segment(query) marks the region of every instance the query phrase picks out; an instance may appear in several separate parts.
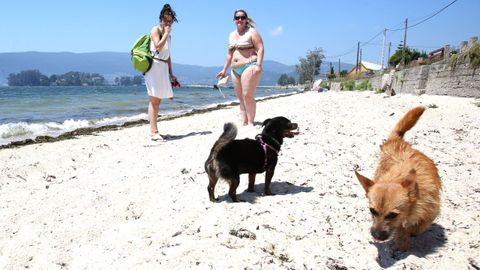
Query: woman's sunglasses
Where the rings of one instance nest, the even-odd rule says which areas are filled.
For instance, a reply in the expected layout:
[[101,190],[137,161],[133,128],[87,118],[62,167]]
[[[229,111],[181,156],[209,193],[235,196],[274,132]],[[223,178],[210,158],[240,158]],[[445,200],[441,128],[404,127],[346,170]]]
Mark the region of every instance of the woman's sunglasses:
[[248,18],[244,15],[242,16],[235,16],[234,19],[238,21],[239,20],[245,20]]

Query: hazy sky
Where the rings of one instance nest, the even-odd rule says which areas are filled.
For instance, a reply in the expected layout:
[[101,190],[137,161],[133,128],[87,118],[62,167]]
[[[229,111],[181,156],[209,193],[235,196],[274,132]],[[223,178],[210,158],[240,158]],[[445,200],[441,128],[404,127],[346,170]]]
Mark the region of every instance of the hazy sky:
[[[273,60],[289,65],[298,63],[298,59],[316,47],[323,48],[327,57],[326,61],[355,63],[357,42],[368,43],[362,45],[362,60],[380,64],[382,47],[382,29],[399,29],[387,32],[387,41],[392,43],[392,54],[403,37],[404,20],[408,18],[410,28],[407,33],[407,45],[428,52],[447,44],[457,46],[461,40],[468,40],[473,36],[480,36],[480,0],[458,0],[439,14],[428,19],[432,15],[455,0],[425,0],[381,1],[359,0],[355,1],[279,0],[272,1],[260,0],[227,1],[223,0],[179,0],[168,2],[178,14],[179,23],[174,25],[172,36],[172,58],[175,63],[209,66],[223,65],[229,32],[234,30],[233,13],[236,8],[244,8],[255,21],[265,43],[266,59]],[[10,1],[6,0],[1,3],[0,22],[0,52],[38,51],[43,52],[97,52],[101,51],[128,52],[136,38],[149,31],[153,25],[158,23],[159,12],[165,2],[146,0],[80,0],[20,0]],[[422,24],[413,25],[427,19]]]

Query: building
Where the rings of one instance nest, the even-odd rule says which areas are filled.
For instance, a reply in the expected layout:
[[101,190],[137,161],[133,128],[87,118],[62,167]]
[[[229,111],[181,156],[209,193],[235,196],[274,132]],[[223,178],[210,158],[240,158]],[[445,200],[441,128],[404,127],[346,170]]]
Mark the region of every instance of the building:
[[357,71],[357,66],[355,66],[348,72],[347,77],[355,77],[362,74],[365,75],[372,75],[377,71],[381,70],[381,65],[372,63],[365,61],[361,61],[358,66],[358,74]]

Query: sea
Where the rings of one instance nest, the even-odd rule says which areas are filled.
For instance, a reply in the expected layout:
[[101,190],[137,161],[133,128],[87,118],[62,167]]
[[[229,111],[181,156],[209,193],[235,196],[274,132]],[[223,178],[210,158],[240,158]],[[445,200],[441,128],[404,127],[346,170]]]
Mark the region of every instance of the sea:
[[[0,146],[44,136],[57,137],[65,133],[84,128],[95,128],[105,126],[120,125],[141,120],[147,120],[148,97],[145,86],[112,86],[30,87],[0,87]],[[187,86],[174,89],[174,100],[166,99],[162,100],[160,107],[160,115],[180,115],[194,111],[216,107],[220,104],[231,104],[238,100],[233,89],[229,88],[216,89],[210,86]],[[290,94],[297,92],[297,88],[258,87],[255,95],[257,99]]]

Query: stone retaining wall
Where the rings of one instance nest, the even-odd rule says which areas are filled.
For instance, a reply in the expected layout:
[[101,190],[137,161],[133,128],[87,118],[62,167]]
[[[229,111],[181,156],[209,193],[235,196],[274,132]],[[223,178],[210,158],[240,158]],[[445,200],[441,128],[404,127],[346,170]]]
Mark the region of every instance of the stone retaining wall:
[[[475,69],[468,63],[459,63],[454,67],[450,64],[449,53],[444,60],[433,64],[413,67],[395,72],[393,80],[393,88],[396,93],[427,94],[436,95],[446,95],[466,97],[480,97],[480,68]],[[368,79],[374,91],[381,89],[382,74]],[[460,53],[464,51],[477,42],[477,38],[472,38],[469,44],[460,44]],[[367,79],[360,79],[355,81],[356,85]],[[340,88],[338,85],[334,88]]]
[[[443,63],[416,67],[403,70],[396,72],[393,81],[393,88],[396,93],[427,94],[436,95],[446,95],[468,97],[480,97],[480,69],[474,70],[466,64],[457,65],[454,69],[448,64]],[[368,79],[374,91],[380,89],[382,77],[377,76]],[[356,85],[360,84],[364,79],[356,81]]]

